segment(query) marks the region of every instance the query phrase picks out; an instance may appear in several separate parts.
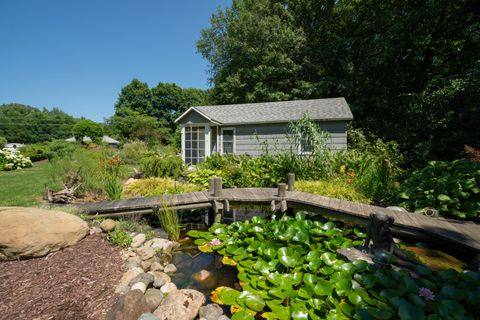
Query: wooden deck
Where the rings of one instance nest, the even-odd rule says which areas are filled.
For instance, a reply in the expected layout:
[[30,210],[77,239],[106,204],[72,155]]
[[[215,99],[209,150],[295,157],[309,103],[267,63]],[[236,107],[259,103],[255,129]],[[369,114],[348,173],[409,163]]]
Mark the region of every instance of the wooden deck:
[[157,205],[166,206],[175,210],[180,209],[211,208],[222,209],[227,200],[230,205],[264,205],[271,206],[273,200],[277,209],[281,207],[281,202],[286,201],[288,208],[294,208],[329,216],[340,219],[353,221],[359,223],[366,223],[371,212],[381,212],[394,217],[394,232],[402,234],[412,235],[418,239],[433,239],[480,253],[480,225],[469,222],[465,222],[440,218],[432,218],[419,214],[396,211],[380,207],[326,197],[298,191],[287,191],[284,197],[279,197],[277,188],[236,188],[234,189],[224,189],[215,197],[207,191],[183,194],[169,195],[158,197],[138,198],[105,202],[82,204],[77,205],[81,210],[89,214],[100,216],[124,215],[128,212],[150,213],[152,206]]

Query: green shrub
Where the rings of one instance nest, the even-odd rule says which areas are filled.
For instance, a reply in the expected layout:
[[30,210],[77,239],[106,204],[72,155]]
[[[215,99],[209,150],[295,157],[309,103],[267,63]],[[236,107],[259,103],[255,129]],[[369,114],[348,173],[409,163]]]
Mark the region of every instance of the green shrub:
[[2,149],[5,145],[6,143],[7,145],[7,139],[5,137],[1,136],[0,137],[0,149]]
[[29,158],[25,157],[21,154],[18,152],[12,152],[8,150],[1,150],[0,148],[0,171],[9,171],[14,170],[20,168],[24,168],[31,167],[32,163]]
[[49,152],[48,148],[47,143],[35,143],[37,144],[32,144],[26,145],[24,146],[19,149],[20,153],[26,157],[28,157],[33,161],[37,161],[44,160],[49,158]]
[[330,197],[352,201],[364,203],[368,203],[371,201],[362,194],[363,193],[358,192],[352,184],[342,180],[338,179],[338,181],[296,181],[295,186],[296,190],[320,195]]
[[185,166],[181,158],[174,154],[168,154],[162,155],[152,155],[145,158],[141,161],[141,171],[148,177],[170,177],[177,178],[183,176]]
[[47,150],[47,156],[49,160],[57,159],[59,158],[70,157],[73,153],[81,148],[78,144],[70,142],[63,140],[54,140],[46,144]]
[[121,199],[123,189],[123,185],[119,178],[120,178],[120,172],[122,161],[119,156],[114,156],[107,159],[102,159],[101,163],[103,170],[103,175],[104,187],[105,191],[109,197],[110,200],[117,200]]
[[122,230],[115,230],[117,231],[109,232],[108,234],[108,238],[110,242],[114,245],[125,247],[129,247],[131,245],[132,241],[132,237],[126,232]]
[[155,196],[168,194],[185,193],[200,191],[204,188],[194,184],[177,182],[173,179],[169,178],[149,178],[136,181],[124,187],[124,197],[149,196]]
[[401,200],[401,205],[410,210],[415,211],[420,211],[429,207],[437,209],[441,215],[448,216],[460,219],[479,221],[480,215],[480,163],[463,160],[456,160],[450,162],[436,161],[430,162],[425,168],[413,172],[411,176],[401,185],[401,192],[399,196]]
[[139,165],[142,159],[150,155],[149,149],[146,143],[142,141],[133,141],[124,144],[120,150],[120,154],[125,164],[134,165]]

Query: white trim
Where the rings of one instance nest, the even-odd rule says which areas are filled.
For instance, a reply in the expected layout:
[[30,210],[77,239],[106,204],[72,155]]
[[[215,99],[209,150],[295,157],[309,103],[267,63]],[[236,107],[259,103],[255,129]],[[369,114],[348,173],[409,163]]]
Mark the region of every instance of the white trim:
[[[190,107],[190,108],[177,118],[174,122],[176,123],[178,122],[191,111],[193,110],[195,111],[202,116],[211,122],[215,124],[220,124],[220,123],[212,119],[194,107]],[[199,123],[194,123],[197,124],[201,124]]]
[[187,126],[183,125],[181,127],[181,153],[182,161],[185,162],[185,127]]
[[205,131],[204,146],[205,150],[204,151],[204,158],[205,158],[211,155],[211,133],[210,126],[209,124],[205,124]]
[[236,128],[234,127],[221,127],[221,134],[220,138],[221,138],[220,148],[221,152],[220,152],[222,155],[225,154],[223,148],[223,134],[224,130],[232,130],[233,132],[233,152],[231,153],[235,154],[236,152]]

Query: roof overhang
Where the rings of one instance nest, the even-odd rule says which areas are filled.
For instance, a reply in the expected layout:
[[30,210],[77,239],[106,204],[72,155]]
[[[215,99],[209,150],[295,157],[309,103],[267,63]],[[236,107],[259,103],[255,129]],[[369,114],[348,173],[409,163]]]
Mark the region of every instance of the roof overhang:
[[177,123],[189,113],[192,111],[194,111],[196,112],[205,118],[209,121],[213,123],[218,125],[222,125],[223,124],[209,117],[204,113],[200,111],[194,107],[190,107],[190,108],[177,118],[174,122]]

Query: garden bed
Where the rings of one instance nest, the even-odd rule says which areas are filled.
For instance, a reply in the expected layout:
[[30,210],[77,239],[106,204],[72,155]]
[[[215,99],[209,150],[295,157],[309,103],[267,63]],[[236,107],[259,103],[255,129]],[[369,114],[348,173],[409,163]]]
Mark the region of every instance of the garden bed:
[[106,314],[117,299],[115,288],[123,273],[123,263],[120,252],[121,248],[113,246],[100,235],[94,234],[87,237],[75,245],[41,258],[17,261],[0,262],[0,281],[2,285],[0,292],[0,313],[2,319],[100,319],[104,319]]

